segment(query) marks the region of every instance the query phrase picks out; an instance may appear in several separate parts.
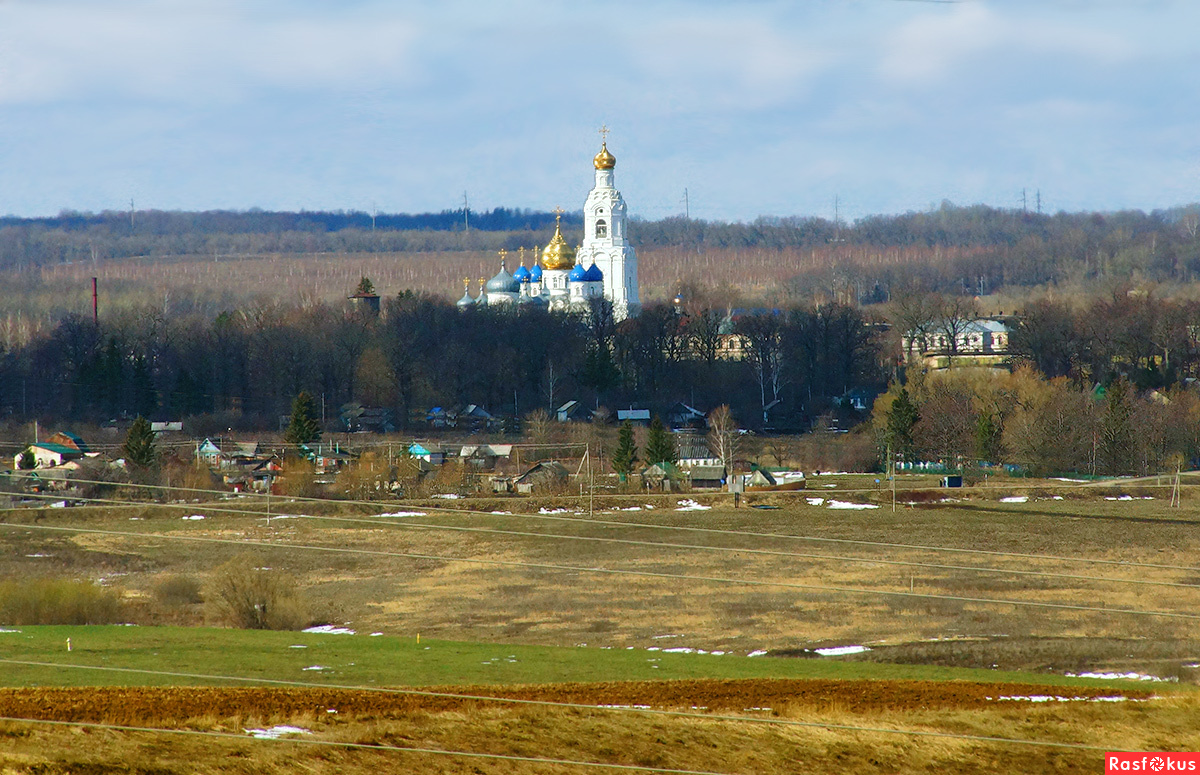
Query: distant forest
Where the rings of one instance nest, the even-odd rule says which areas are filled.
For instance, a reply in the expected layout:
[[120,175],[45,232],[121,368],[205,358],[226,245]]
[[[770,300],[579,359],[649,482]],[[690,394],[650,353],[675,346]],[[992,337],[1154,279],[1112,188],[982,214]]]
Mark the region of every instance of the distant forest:
[[[639,249],[697,255],[710,251],[778,251],[786,260],[794,289],[854,287],[860,303],[887,301],[892,291],[913,287],[952,294],[985,295],[1001,288],[1111,280],[1191,283],[1200,278],[1200,204],[1162,210],[1042,214],[980,205],[961,207],[948,203],[929,211],[865,217],[849,225],[808,217],[762,218],[743,224],[672,217],[656,221],[633,220],[630,237]],[[25,269],[135,257],[198,256],[246,256],[270,254],[362,254],[514,250],[546,243],[553,227],[553,213],[498,208],[483,212],[456,210],[422,214],[372,214],[363,212],[149,211],[88,213],[66,212],[47,218],[0,218],[0,269]],[[563,220],[577,233],[580,213],[568,213]]]

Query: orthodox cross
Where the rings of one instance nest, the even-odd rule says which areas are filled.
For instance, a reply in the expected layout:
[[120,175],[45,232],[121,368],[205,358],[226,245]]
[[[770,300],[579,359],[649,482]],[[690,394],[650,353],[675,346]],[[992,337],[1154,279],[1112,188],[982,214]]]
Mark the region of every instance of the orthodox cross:
[[599,131],[601,135],[602,139],[602,144],[606,144],[606,137],[610,130],[607,129],[606,125],[602,125]]

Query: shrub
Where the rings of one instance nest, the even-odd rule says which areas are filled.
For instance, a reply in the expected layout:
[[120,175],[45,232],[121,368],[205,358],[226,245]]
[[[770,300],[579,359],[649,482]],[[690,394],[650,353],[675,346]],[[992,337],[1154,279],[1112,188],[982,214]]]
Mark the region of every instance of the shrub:
[[292,630],[301,628],[307,621],[295,580],[275,570],[261,566],[250,554],[242,554],[217,569],[205,598],[216,617],[233,626],[248,629]]
[[86,581],[47,578],[0,582],[0,622],[11,625],[92,624],[109,624],[121,621],[123,612],[122,600],[117,592]]
[[203,602],[200,583],[192,577],[180,575],[173,575],[165,578],[156,583],[153,591],[156,599],[165,606],[176,607],[197,604]]

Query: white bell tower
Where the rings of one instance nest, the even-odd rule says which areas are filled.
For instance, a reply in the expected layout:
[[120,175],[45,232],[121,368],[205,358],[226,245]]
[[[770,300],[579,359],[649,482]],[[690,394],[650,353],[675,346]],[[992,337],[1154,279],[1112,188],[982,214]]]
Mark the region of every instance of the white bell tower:
[[614,186],[614,171],[616,160],[606,147],[607,128],[601,128],[602,148],[593,160],[595,171],[595,184],[585,202],[583,210],[584,234],[577,261],[587,267],[594,263],[603,274],[603,295],[613,303],[615,320],[620,321],[641,311],[636,253],[628,241],[626,205],[620,193]]

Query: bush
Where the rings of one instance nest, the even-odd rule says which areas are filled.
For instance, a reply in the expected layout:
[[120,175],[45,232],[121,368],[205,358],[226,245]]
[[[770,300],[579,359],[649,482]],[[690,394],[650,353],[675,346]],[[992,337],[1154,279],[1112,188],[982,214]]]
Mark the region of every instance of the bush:
[[172,575],[157,582],[154,588],[154,596],[163,605],[171,607],[179,607],[196,604],[203,602],[200,583],[192,577],[179,575]]
[[116,591],[104,588],[90,582],[64,579],[30,579],[0,583],[0,623],[11,625],[41,625],[64,624],[72,625],[117,623],[122,620],[123,608],[120,596]]
[[269,568],[263,567],[250,554],[242,554],[217,569],[205,598],[217,618],[233,626],[247,629],[298,630],[306,623],[305,611],[294,579]]

